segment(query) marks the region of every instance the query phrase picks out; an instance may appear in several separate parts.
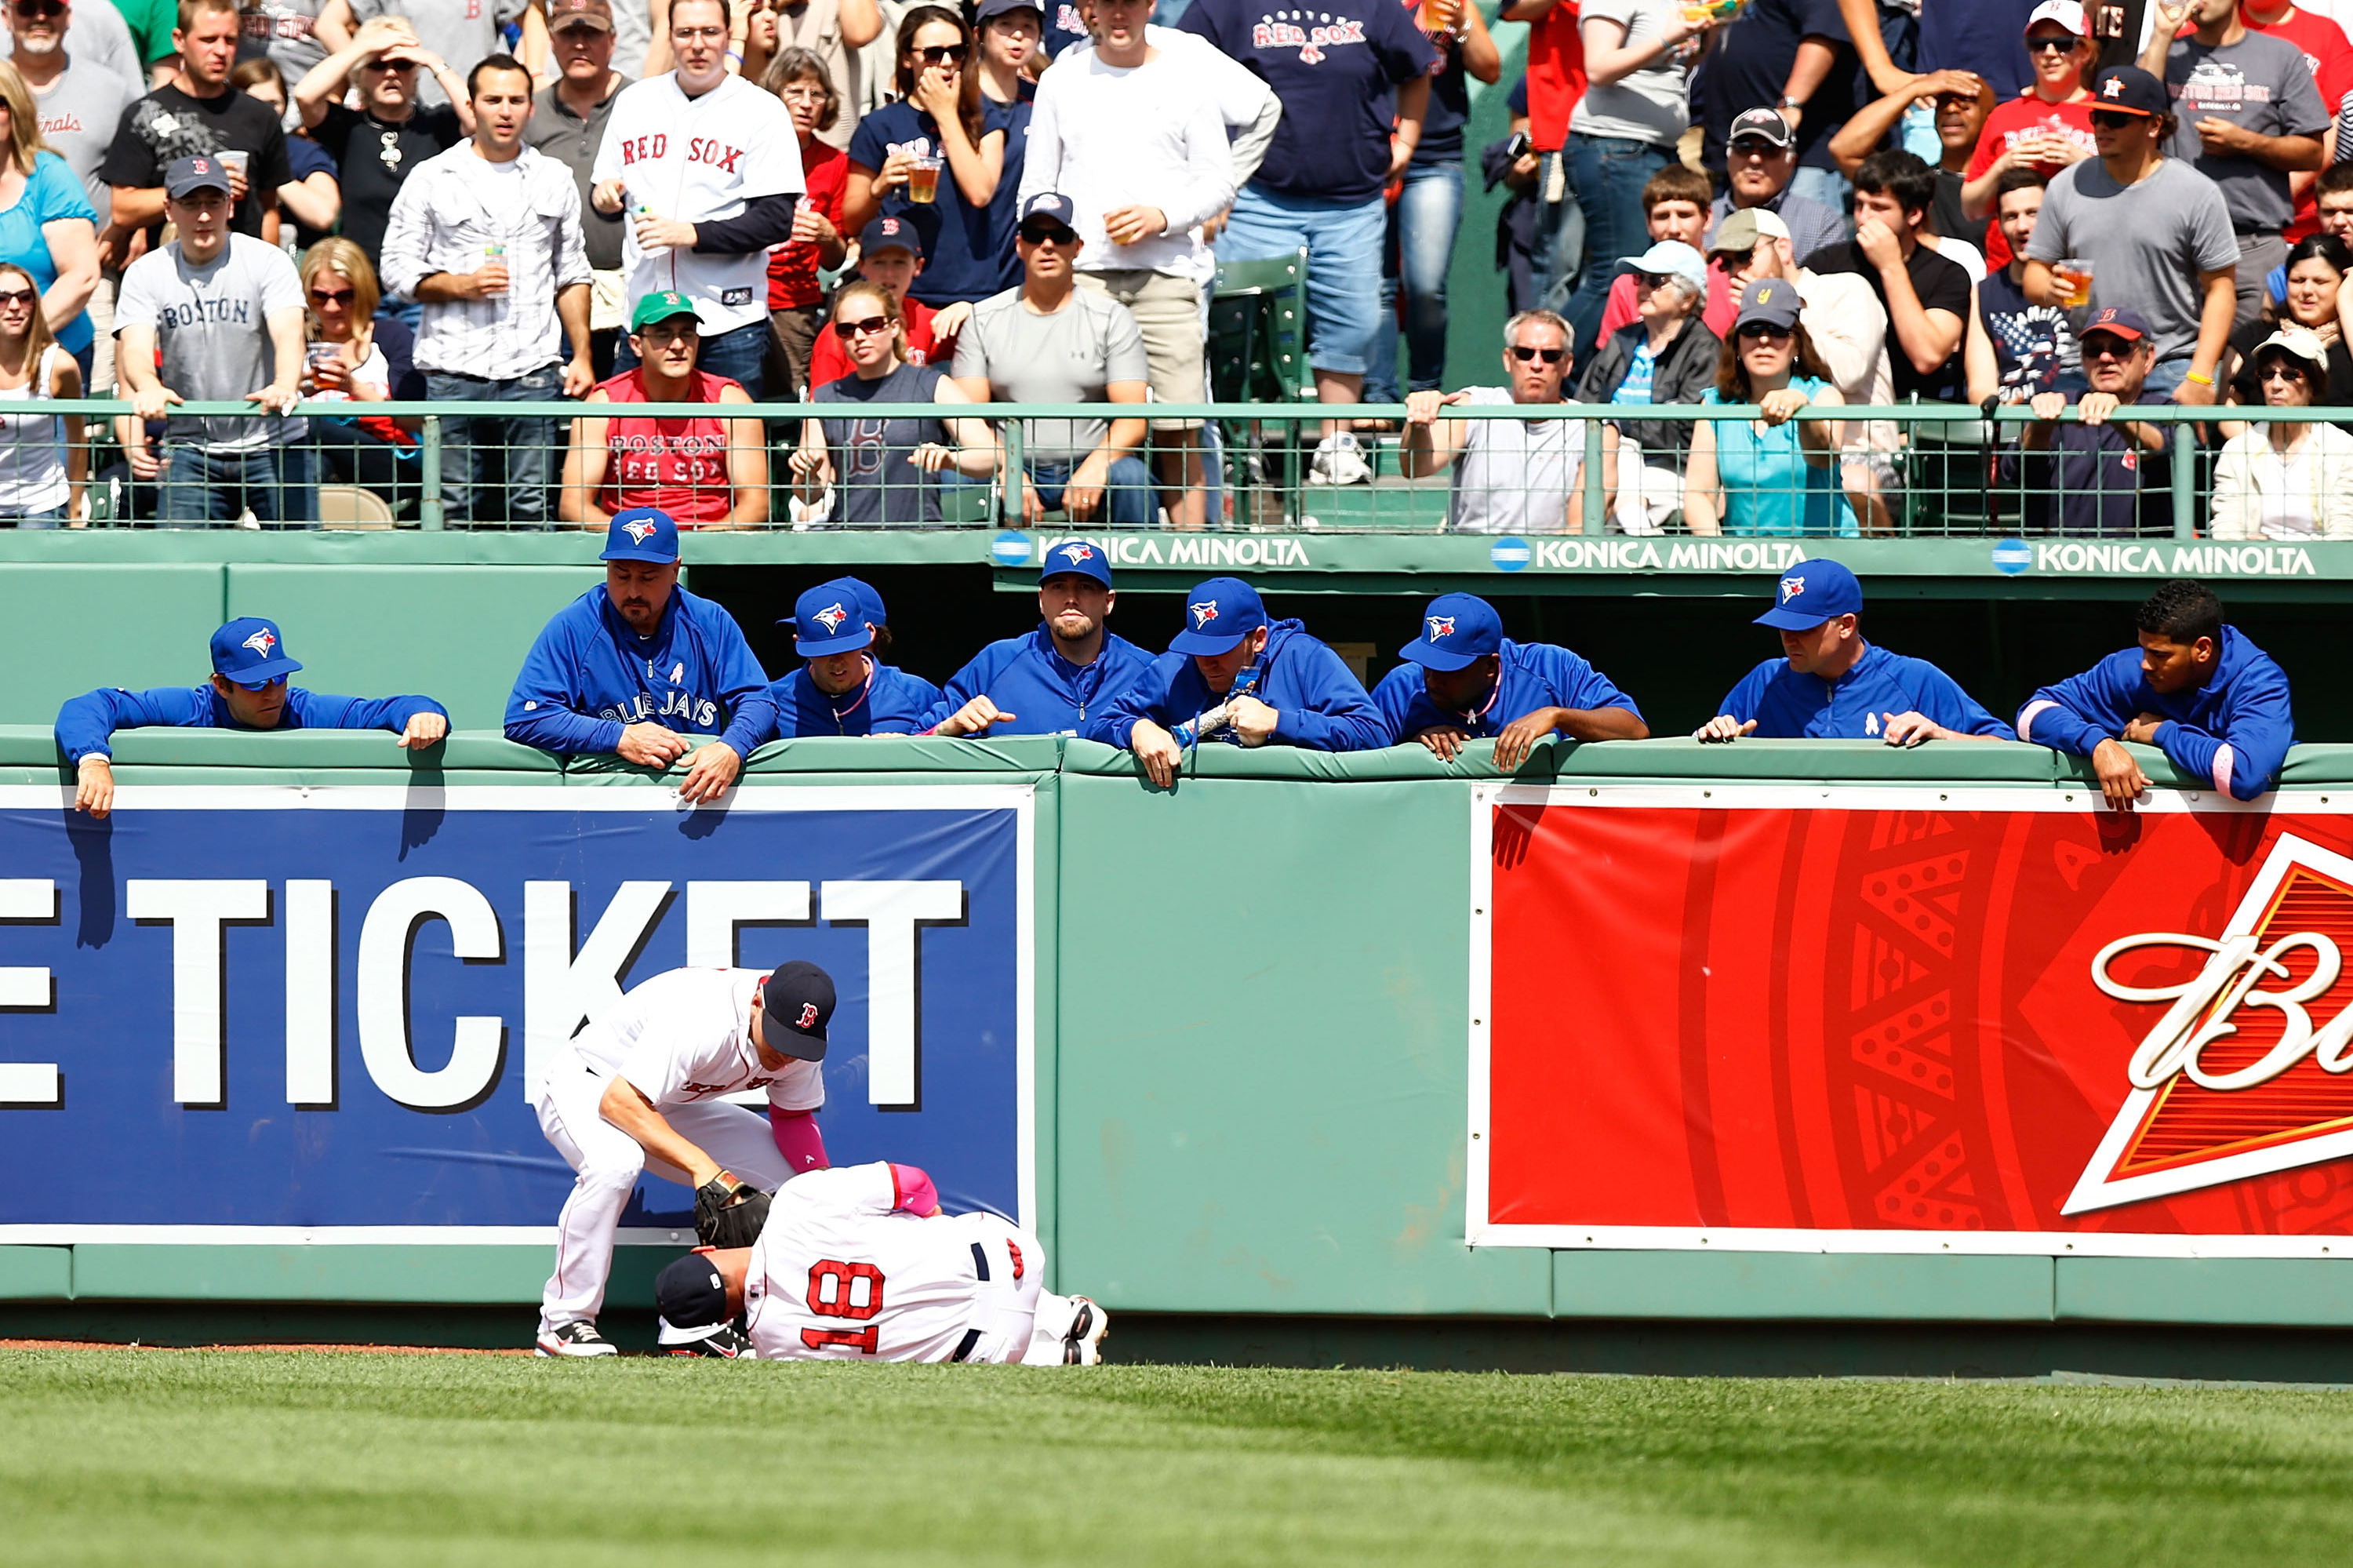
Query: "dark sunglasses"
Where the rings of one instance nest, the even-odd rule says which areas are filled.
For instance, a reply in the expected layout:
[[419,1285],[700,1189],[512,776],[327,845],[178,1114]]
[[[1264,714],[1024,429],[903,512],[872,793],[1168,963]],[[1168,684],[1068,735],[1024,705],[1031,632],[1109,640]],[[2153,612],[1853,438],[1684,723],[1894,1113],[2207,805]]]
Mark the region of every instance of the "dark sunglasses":
[[[2307,367],[2276,360],[2259,366],[2255,373],[2258,381],[2284,380],[2305,381],[2310,378]],[[5,302],[8,296],[0,295],[0,302]]]
[[1731,142],[1729,151],[1733,156],[1744,158],[1770,158],[1778,156],[1786,150],[1762,138],[1744,137]]
[[888,317],[880,315],[855,321],[838,321],[833,325],[833,330],[839,339],[848,342],[861,334],[879,334],[890,332],[892,324]]
[[17,16],[35,18],[60,16],[65,13],[66,6],[62,0],[15,0],[12,8]]
[[2137,344],[2103,334],[2079,340],[2080,353],[2085,358],[2123,360],[2132,357]]
[[355,300],[355,290],[349,288],[339,290],[327,290],[314,287],[310,291],[310,297],[313,303],[348,305]]
[[1060,225],[1025,225],[1019,228],[1018,236],[1022,241],[1033,245],[1050,243],[1062,247],[1068,247],[1077,242],[1078,237],[1074,230]]
[[944,63],[964,64],[968,57],[967,46],[959,44],[951,46],[930,46],[919,48],[913,51],[925,64],[935,66]]
[[1538,360],[1548,366],[1560,363],[1566,356],[1567,350],[1561,348],[1542,348],[1514,344],[1507,351],[1518,361],[1524,364]]
[[233,683],[250,693],[261,693],[285,684],[287,677],[281,675],[269,680],[259,683],[235,682]]
[[2038,53],[2064,54],[2073,52],[2080,45],[2081,40],[2069,37],[2028,37],[2026,47],[2030,54]]
[[1791,329],[1769,323],[1755,323],[1736,328],[1737,338],[1773,342],[1786,341],[1792,336]]
[[37,301],[39,295],[32,289],[0,291],[0,307],[21,304],[29,306]]
[[2122,129],[2146,121],[2148,116],[2121,111],[2094,110],[2089,115],[2091,122],[2095,128]]

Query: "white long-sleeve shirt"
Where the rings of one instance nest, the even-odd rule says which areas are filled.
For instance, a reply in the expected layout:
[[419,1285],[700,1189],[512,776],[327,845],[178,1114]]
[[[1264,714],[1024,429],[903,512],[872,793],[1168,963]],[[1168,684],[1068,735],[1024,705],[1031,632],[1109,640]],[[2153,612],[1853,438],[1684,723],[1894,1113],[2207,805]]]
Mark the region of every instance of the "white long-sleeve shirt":
[[414,361],[423,370],[507,382],[541,369],[560,358],[561,325],[554,304],[559,289],[589,281],[576,185],[570,168],[526,145],[505,164],[481,159],[470,140],[421,164],[403,185],[391,208],[382,252],[382,281],[388,294],[413,301],[417,284],[431,273],[475,273],[501,247],[511,282],[504,293],[480,300],[424,304]]
[[[1236,189],[1234,164],[1211,63],[1196,51],[1155,46],[1145,65],[1125,69],[1110,66],[1092,48],[1070,50],[1040,80],[1029,131],[1019,196],[1053,191],[1071,199],[1082,246],[1074,266],[1084,271],[1145,270],[1195,277],[1200,241],[1191,230],[1231,204]],[[1167,217],[1165,232],[1129,245],[1113,243],[1103,224],[1106,213],[1133,205],[1157,207]]]

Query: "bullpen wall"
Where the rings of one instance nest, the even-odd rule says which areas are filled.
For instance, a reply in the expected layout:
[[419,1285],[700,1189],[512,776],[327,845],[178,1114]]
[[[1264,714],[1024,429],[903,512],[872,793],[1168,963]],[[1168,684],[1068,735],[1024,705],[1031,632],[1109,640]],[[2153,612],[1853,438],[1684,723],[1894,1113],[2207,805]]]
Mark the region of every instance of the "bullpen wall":
[[[2036,747],[1651,743],[1560,749],[1510,780],[1406,748],[1356,758],[1209,748],[1172,791],[1147,789],[1123,756],[1076,742],[797,741],[763,751],[729,811],[682,811],[660,781],[624,768],[575,768],[473,734],[411,763],[383,736],[124,735],[120,810],[105,827],[69,817],[47,732],[0,730],[0,1079],[33,1103],[0,1109],[10,1178],[0,1203],[0,1296],[24,1301],[512,1303],[521,1320],[548,1266],[543,1230],[567,1183],[530,1118],[525,1069],[614,991],[680,962],[815,955],[844,979],[825,1127],[837,1159],[919,1158],[965,1202],[1023,1207],[1052,1248],[1058,1283],[1122,1309],[1194,1314],[2346,1325],[2353,1317],[2339,1235],[2353,1236],[2351,1054],[2329,1032],[2353,989],[2306,933],[2353,938],[2352,756],[2304,747],[2278,796],[2239,807],[2141,754],[2159,790],[2132,823],[2106,815],[2077,768]],[[682,1193],[651,1182],[630,1217],[615,1299],[637,1305],[684,1224]],[[2147,1044],[2173,1012],[2224,1030],[2192,1052]],[[1867,879],[1957,863],[1953,885],[1873,895]],[[1924,1006],[1893,1055],[1860,1055],[1870,1027]],[[1925,1181],[1933,1208],[1876,1211]],[[1926,1164],[1957,1137],[1958,1167]]]

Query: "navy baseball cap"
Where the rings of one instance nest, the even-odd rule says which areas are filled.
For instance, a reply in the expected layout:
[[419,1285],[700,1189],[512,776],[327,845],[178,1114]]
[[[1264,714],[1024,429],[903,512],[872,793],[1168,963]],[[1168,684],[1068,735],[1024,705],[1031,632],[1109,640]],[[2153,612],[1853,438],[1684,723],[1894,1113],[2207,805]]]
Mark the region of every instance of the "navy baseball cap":
[[1862,611],[1863,600],[1859,582],[1850,569],[1834,560],[1816,557],[1798,563],[1783,574],[1778,583],[1774,608],[1755,619],[1755,623],[1781,630],[1808,630],[1837,616]]
[[895,248],[906,250],[918,261],[924,258],[924,249],[921,238],[912,223],[905,218],[895,216],[883,216],[871,220],[860,232],[859,240],[861,256],[874,254],[880,249]]
[[1775,278],[1757,281],[1748,285],[1735,323],[1735,335],[1740,329],[1753,323],[1776,326],[1787,331],[1794,328],[1799,323],[1801,302],[1795,285],[1783,279]]
[[2094,82],[2090,108],[2094,111],[2110,111],[2151,117],[2170,113],[2171,106],[2166,88],[2155,76],[2137,66],[2120,65],[2101,71]]
[[1023,9],[1027,9],[1038,12],[1042,25],[1043,16],[1042,0],[981,0],[974,17],[975,26],[993,17]]
[[1047,553],[1038,578],[1041,586],[1051,577],[1062,575],[1081,575],[1095,580],[1107,588],[1113,586],[1108,558],[1100,547],[1083,540],[1070,540],[1056,546]]
[[1019,213],[1018,223],[1026,226],[1033,217],[1049,219],[1075,233],[1075,207],[1070,197],[1059,193],[1043,192],[1035,195],[1023,204]]
[[1250,632],[1268,624],[1267,616],[1257,592],[1242,579],[1227,577],[1208,579],[1197,586],[1187,596],[1186,629],[1170,641],[1168,652],[1215,656],[1232,651]]
[[764,1041],[769,1049],[805,1060],[821,1061],[827,1053],[827,1026],[836,1006],[836,987],[828,971],[812,963],[797,959],[781,964],[763,984]]
[[167,197],[183,200],[198,190],[214,189],[228,195],[231,188],[227,169],[216,156],[203,155],[178,158],[170,163],[165,171],[164,184]]
[[2094,313],[2075,334],[2078,340],[2094,332],[2106,333],[2130,343],[2137,343],[2150,336],[2150,328],[2143,316],[2127,307],[2105,307]]
[[681,556],[676,522],[670,514],[657,507],[628,508],[614,515],[608,526],[607,543],[599,558],[606,561],[626,560],[662,564],[677,563]]
[[1485,599],[1467,593],[1449,593],[1432,599],[1425,609],[1420,636],[1400,651],[1400,657],[1432,669],[1454,672],[1467,667],[1482,657],[1500,652],[1502,630],[1499,615]]
[[709,1257],[696,1253],[674,1260],[658,1274],[655,1283],[655,1302],[659,1315],[658,1341],[664,1345],[693,1344],[707,1340],[728,1320],[727,1298],[723,1277]]
[[303,668],[285,653],[278,626],[268,619],[249,617],[234,620],[220,627],[211,637],[210,647],[214,672],[234,683],[256,689]]
[[795,629],[795,651],[805,657],[815,657],[865,649],[873,641],[859,592],[845,579],[835,579],[804,591],[797,600],[792,623]]

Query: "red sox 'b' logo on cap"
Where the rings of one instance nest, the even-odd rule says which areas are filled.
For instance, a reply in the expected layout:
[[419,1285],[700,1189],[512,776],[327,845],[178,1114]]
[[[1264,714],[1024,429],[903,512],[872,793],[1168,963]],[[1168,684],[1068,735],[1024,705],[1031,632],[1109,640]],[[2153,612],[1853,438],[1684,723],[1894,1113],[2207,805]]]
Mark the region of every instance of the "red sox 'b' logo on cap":
[[795,1026],[804,1031],[813,1029],[818,1022],[818,1009],[815,1003],[806,1001],[802,1004]]
[[837,630],[848,618],[848,613],[840,604],[836,603],[816,613],[813,618],[829,632]]
[[1427,618],[1429,640],[1433,643],[1454,633],[1456,618],[1450,616],[1431,616]]
[[1200,630],[1218,618],[1219,610],[1216,600],[1188,604],[1188,613],[1194,618],[1196,630]]
[[267,658],[277,642],[277,639],[266,628],[258,630],[244,641],[243,644]]
[[636,544],[641,545],[657,530],[658,524],[650,520],[638,520],[623,524],[623,529]]

